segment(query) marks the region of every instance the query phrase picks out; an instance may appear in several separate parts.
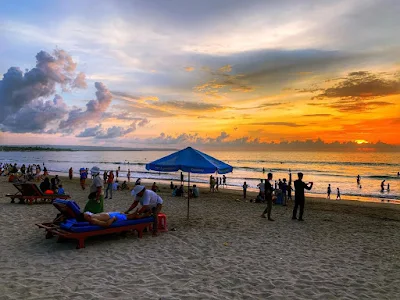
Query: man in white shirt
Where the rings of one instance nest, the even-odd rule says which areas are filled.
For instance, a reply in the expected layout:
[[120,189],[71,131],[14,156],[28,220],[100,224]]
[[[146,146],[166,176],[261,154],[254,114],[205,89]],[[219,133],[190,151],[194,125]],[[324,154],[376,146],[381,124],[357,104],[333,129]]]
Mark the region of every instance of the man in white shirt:
[[142,208],[137,209],[135,213],[139,216],[144,217],[151,215],[153,215],[154,219],[153,228],[153,236],[157,236],[158,226],[158,214],[161,211],[163,202],[162,198],[154,192],[145,188],[145,187],[141,185],[137,185],[132,189],[131,195],[135,197],[135,199],[133,203],[125,213],[127,214],[136,207],[140,203]]
[[265,197],[264,199],[265,193],[265,185],[263,181],[263,179],[261,179],[259,184],[256,186],[259,188],[260,192],[260,194],[259,194],[264,201]]

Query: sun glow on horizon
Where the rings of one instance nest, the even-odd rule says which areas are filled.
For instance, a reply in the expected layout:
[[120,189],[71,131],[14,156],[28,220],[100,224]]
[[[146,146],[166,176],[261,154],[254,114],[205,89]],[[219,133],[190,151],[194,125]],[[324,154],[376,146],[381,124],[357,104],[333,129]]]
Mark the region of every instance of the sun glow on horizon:
[[365,140],[356,140],[354,141],[358,144],[368,144],[369,142]]

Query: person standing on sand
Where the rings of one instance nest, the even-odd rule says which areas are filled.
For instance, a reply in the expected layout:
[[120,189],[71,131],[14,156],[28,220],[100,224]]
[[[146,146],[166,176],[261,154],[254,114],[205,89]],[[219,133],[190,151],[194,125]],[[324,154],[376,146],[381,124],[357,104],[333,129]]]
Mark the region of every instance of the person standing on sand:
[[390,189],[390,184],[388,182],[387,186],[387,190],[389,193]]
[[336,200],[341,200],[341,196],[339,186],[337,189],[337,195]]
[[128,182],[130,182],[131,172],[129,168],[128,171],[127,176]]
[[118,167],[118,169],[116,171],[116,177],[118,180],[119,174],[119,169],[121,167]]
[[112,199],[112,194],[113,188],[112,184],[113,186],[114,176],[113,171],[110,171],[108,177],[107,182],[107,186],[105,198],[106,200],[108,197],[108,192],[110,189],[110,199]]
[[227,186],[226,185],[226,177],[227,176],[223,175],[223,187]]
[[82,190],[85,190],[85,182],[87,177],[87,173],[85,169],[81,168],[83,169],[80,169],[80,183]]
[[267,180],[265,180],[264,188],[265,192],[265,199],[267,203],[267,206],[261,216],[262,218],[266,218],[265,215],[266,213],[269,221],[275,221],[271,218],[272,204],[272,198],[273,188],[271,182],[273,175],[272,173],[268,173],[267,178]]
[[69,179],[72,180],[73,176],[73,170],[72,166],[69,170]]
[[329,183],[327,190],[327,199],[330,199],[331,190],[331,186]]
[[305,202],[305,196],[304,191],[307,190],[311,190],[313,186],[313,182],[311,182],[307,184],[302,181],[303,177],[303,173],[299,172],[301,173],[298,173],[298,179],[294,181],[295,195],[295,205],[293,211],[292,219],[295,220],[297,219],[297,210],[300,205],[299,219],[297,220],[301,221],[305,221],[303,219],[304,208]]
[[180,174],[181,185],[182,184],[184,183],[184,176],[182,171]]
[[357,175],[357,185],[361,184],[360,183],[360,175]]
[[84,209],[85,212],[90,211],[88,212],[95,213],[100,213],[104,211],[104,199],[103,184],[102,180],[100,176],[100,169],[95,166],[91,169],[91,173],[93,177],[92,184],[90,188],[90,193],[88,197],[89,199]]
[[247,181],[245,181],[242,187],[243,189],[243,199],[246,199],[247,190],[248,186],[246,182]]

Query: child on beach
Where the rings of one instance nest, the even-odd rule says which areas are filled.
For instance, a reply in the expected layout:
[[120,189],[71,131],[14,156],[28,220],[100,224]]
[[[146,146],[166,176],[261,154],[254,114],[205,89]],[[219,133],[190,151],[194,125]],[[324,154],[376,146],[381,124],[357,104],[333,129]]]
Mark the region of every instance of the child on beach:
[[248,186],[246,182],[247,181],[245,181],[242,187],[243,187],[243,199],[246,199],[246,195]]
[[337,188],[337,195],[336,200],[341,200],[341,197],[340,190],[341,189]]
[[63,184],[60,184],[57,191],[57,194],[62,195],[66,194],[65,193],[65,191],[62,185]]

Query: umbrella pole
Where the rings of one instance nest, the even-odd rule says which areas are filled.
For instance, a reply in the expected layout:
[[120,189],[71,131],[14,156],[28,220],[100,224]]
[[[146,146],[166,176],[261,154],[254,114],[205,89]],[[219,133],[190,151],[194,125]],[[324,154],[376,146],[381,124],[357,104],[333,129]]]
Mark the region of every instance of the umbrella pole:
[[187,201],[188,199],[187,212],[187,218],[189,221],[189,201],[190,197],[189,199],[190,195],[189,191],[190,187],[190,172],[188,172],[188,193],[187,191],[188,195],[188,197]]

